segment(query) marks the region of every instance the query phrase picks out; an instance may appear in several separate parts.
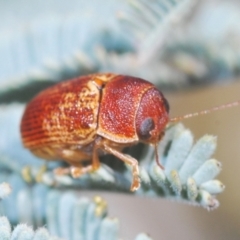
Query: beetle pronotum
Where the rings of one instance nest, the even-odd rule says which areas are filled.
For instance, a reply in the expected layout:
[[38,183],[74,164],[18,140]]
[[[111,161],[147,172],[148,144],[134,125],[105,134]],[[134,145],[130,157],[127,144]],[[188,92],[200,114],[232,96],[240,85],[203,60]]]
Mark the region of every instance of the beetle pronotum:
[[[108,73],[106,74],[96,74],[80,77],[74,79],[59,83],[39,93],[26,107],[21,123],[21,135],[24,146],[37,156],[47,160],[63,160],[71,165],[67,168],[59,168],[54,171],[58,174],[70,174],[76,178],[85,173],[96,170],[100,167],[99,155],[106,153],[113,155],[132,166],[132,172],[133,178],[131,188],[132,192],[136,190],[140,187],[138,161],[132,157],[121,152],[125,147],[134,145],[140,142],[153,145],[155,148],[157,164],[162,168],[157,156],[157,145],[163,136],[165,127],[169,121],[173,122],[228,107],[239,105],[239,101],[224,105],[197,113],[188,114],[184,116],[170,119],[169,116],[169,106],[167,101],[159,90],[154,85],[149,82],[139,78]],[[90,160],[92,163],[87,166],[83,166],[84,160]]]

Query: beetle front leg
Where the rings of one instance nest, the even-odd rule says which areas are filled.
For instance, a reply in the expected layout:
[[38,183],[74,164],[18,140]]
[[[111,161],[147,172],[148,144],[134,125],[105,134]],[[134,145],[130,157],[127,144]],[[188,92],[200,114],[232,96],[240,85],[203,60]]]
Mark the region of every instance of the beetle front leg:
[[139,188],[141,184],[140,185],[139,170],[138,161],[130,156],[122,153],[104,144],[103,147],[105,151],[115,156],[121,160],[128,164],[132,167],[132,173],[133,179],[131,187],[131,191],[135,191]]

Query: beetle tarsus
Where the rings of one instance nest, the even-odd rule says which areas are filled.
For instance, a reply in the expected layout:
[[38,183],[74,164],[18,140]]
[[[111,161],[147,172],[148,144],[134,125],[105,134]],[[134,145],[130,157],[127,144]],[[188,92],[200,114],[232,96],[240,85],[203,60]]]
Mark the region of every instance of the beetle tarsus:
[[82,167],[70,167],[71,175],[73,178],[78,178],[82,175],[90,172],[94,170],[93,169],[92,165],[88,165],[90,166]]
[[72,174],[70,175],[74,178],[77,178],[84,174],[98,170],[92,166],[94,165],[88,165],[90,166],[82,167],[77,167],[73,166],[66,168],[62,168],[60,167],[54,170],[54,173],[57,175],[65,175]]
[[[134,192],[134,191],[139,190],[137,189],[141,186],[140,181],[141,183],[140,178],[138,174],[139,173],[134,173],[133,171],[133,181],[131,187],[131,189],[130,190]],[[138,175],[135,175],[136,174]]]
[[70,173],[70,168],[67,168],[59,167],[55,169],[54,170],[54,174],[59,175],[66,175]]

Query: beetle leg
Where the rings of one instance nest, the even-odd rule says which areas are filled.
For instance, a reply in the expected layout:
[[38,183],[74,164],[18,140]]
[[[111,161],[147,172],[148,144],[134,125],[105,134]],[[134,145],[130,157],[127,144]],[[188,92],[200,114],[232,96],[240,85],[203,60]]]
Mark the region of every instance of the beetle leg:
[[[71,174],[73,178],[77,178],[86,173],[91,172],[95,170],[93,167],[93,165],[84,166],[80,166],[80,165],[78,166],[72,166],[64,168],[62,168],[60,167],[54,170],[54,173],[58,175],[64,175]],[[67,163],[71,164],[70,162]]]
[[[57,175],[66,175],[71,174],[73,178],[77,178],[84,174],[88,172],[91,172],[93,170],[92,165],[90,165],[85,167],[81,166],[72,166],[64,168],[60,167],[54,170],[54,173]],[[69,161],[68,163],[70,163]]]
[[77,178],[84,174],[92,171],[93,169],[92,170],[92,165],[90,165],[83,167],[79,167],[71,166],[70,169],[71,174],[73,178]]
[[121,160],[128,164],[132,167],[132,173],[133,179],[131,187],[131,191],[136,191],[140,186],[139,170],[138,161],[129,155],[124,154],[104,144],[103,147],[105,151],[115,156]]
[[71,177],[77,178],[86,173],[92,172],[97,170],[100,166],[100,161],[99,161],[97,149],[98,147],[96,144],[93,149],[92,164],[87,166],[82,166],[82,164],[78,162],[69,160],[66,160],[66,157],[70,157],[67,155],[66,154],[65,159],[71,166],[67,168],[57,168],[54,172],[59,175],[71,174],[73,176]]
[[55,169],[54,170],[54,174],[59,175],[65,175],[70,174],[70,168],[69,167],[63,168],[64,167],[59,167]]
[[100,166],[99,156],[98,155],[98,151],[97,151],[99,147],[97,144],[95,144],[93,150],[92,165],[93,170],[97,170]]
[[98,155],[97,148],[98,148],[97,145],[95,145],[93,151],[92,164],[84,167],[83,166],[79,167],[72,166],[71,169],[71,173],[72,177],[76,178],[82,175],[83,174],[96,171],[100,166],[100,163]]

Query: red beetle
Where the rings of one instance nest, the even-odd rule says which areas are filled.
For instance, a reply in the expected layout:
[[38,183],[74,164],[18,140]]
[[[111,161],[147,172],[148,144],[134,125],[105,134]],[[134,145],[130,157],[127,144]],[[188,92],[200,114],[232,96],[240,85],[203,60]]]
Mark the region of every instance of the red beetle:
[[[140,186],[138,161],[130,156],[120,152],[126,147],[134,145],[140,142],[153,145],[157,149],[157,145],[163,135],[166,124],[170,121],[174,122],[191,117],[209,113],[216,110],[239,105],[240,101],[237,101],[210,109],[195,113],[187,114],[183,116],[169,119],[169,106],[167,101],[159,90],[154,85],[149,82],[139,78],[128,76],[112,74],[107,74],[95,74],[81,77],[60,83],[43,91],[34,98],[27,106],[22,119],[21,126],[21,133],[24,146],[29,149],[38,157],[48,160],[57,160],[61,159],[72,165],[68,168],[60,168],[56,169],[56,173],[61,174],[66,174],[70,173],[74,177],[78,177],[83,174],[98,169],[100,165],[98,156],[105,153],[112,154],[126,163],[132,166],[132,171],[133,179],[131,189],[133,191],[137,190]],[[83,166],[84,160],[91,160],[90,166]],[[156,156],[157,164],[162,167],[158,161],[157,152],[156,150]]]
[[[75,178],[87,172],[93,171],[98,169],[100,165],[98,155],[105,153],[112,154],[126,163],[132,166],[132,172],[133,178],[131,189],[133,191],[137,190],[140,186],[138,161],[131,156],[121,153],[123,148],[134,145],[140,142],[153,145],[156,147],[162,136],[166,125],[169,121],[169,106],[167,101],[159,90],[152,84],[142,79],[128,76],[111,74],[96,74],[80,77],[57,84],[39,93],[27,106],[21,122],[21,133],[24,146],[37,156],[47,160],[57,160],[61,159],[72,165],[68,168],[59,168],[55,170],[59,174],[65,174],[70,173]],[[83,166],[83,160],[91,160],[90,166]]]

